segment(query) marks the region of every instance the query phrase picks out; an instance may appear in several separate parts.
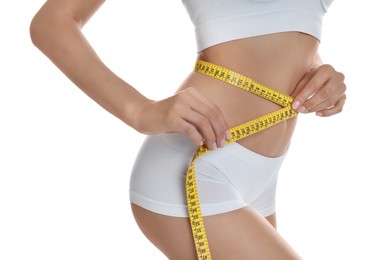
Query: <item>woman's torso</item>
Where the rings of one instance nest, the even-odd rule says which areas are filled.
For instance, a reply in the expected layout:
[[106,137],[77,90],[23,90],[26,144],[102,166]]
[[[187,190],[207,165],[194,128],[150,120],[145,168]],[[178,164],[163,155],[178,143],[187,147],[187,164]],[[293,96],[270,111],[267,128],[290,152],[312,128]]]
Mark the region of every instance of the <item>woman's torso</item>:
[[[283,32],[230,41],[212,46],[202,51],[198,58],[227,68],[249,77],[272,88],[276,89],[286,94],[291,94],[302,77],[308,72],[317,53],[318,41],[315,37],[299,32]],[[183,83],[178,91],[182,90],[188,87],[193,87],[197,89],[207,98],[220,107],[230,127],[232,127],[274,111],[282,107],[271,102],[215,79],[198,73],[192,72]],[[297,119],[290,119],[271,128],[238,141],[242,145],[265,156],[274,157],[280,155],[288,148],[295,125]]]

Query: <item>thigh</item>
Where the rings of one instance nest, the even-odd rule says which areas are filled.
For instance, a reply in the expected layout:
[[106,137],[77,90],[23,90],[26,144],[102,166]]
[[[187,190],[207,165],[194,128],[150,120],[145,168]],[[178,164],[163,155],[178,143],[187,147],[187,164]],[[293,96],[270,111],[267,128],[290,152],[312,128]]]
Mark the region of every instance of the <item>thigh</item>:
[[191,232],[189,218],[183,217],[174,217],[158,214],[145,209],[133,203],[131,203],[133,214],[138,225],[141,230],[151,243],[155,246],[171,260],[189,260],[198,259],[195,250],[193,238]]
[[[268,220],[250,207],[246,207],[238,210],[222,214],[211,216],[205,218],[205,224],[213,259],[251,259],[268,260],[272,259],[285,260],[301,259],[298,255],[269,222]],[[273,221],[273,214],[267,218]]]
[[[267,220],[257,212],[248,207],[230,212],[204,217],[204,220],[212,256],[214,260],[241,259],[286,259],[291,260],[300,258]],[[136,221],[146,237],[170,259],[188,260],[197,259],[188,218],[171,217],[153,213],[132,203],[132,208]]]

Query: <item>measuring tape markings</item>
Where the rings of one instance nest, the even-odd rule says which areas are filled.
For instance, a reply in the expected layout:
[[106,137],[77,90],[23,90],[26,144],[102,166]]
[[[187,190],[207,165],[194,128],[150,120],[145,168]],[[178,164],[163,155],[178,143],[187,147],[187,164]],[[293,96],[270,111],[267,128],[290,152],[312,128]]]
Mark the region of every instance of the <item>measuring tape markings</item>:
[[[245,123],[241,124],[230,129],[230,140],[226,140],[226,145],[256,133],[264,130],[279,123],[287,120],[297,115],[296,111],[292,109],[291,105],[293,98],[283,93],[265,86],[245,76],[222,67],[202,60],[197,60],[196,65],[194,70],[205,75],[215,78],[252,93],[279,105],[283,108],[260,117]],[[189,216],[198,259],[204,260],[208,260],[212,259],[201,210],[198,194],[194,171],[194,161],[202,155],[210,151],[203,145],[198,147],[188,170],[186,178],[186,192]]]

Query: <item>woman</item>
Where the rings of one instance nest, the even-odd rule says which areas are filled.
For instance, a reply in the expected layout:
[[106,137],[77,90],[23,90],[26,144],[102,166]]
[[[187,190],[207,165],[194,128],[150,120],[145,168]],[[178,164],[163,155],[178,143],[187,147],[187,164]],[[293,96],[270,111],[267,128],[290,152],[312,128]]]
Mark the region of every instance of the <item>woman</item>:
[[[81,33],[81,29],[105,0],[48,0],[34,17],[30,29],[33,43],[46,55],[82,90],[104,108],[130,126],[142,133],[148,134],[138,156],[132,172],[130,192],[131,205],[137,223],[148,239],[170,259],[196,259],[197,255],[192,235],[185,196],[185,177],[187,169],[198,146],[203,145],[212,151],[195,160],[195,171],[201,206],[212,257],[216,259],[301,259],[298,255],[276,231],[275,192],[278,171],[286,154],[296,123],[296,118],[290,119],[258,133],[226,145],[232,127],[277,110],[280,106],[215,78],[195,72],[190,73],[173,96],[159,101],[150,100],[117,76],[104,65]],[[332,0],[224,0],[218,1],[182,0],[196,28],[198,59],[227,68],[251,78],[281,92],[294,97],[292,107],[299,113],[315,113],[319,116],[331,116],[341,111],[345,101],[345,91],[344,76],[329,65],[323,65],[317,52],[319,44],[322,18]]]

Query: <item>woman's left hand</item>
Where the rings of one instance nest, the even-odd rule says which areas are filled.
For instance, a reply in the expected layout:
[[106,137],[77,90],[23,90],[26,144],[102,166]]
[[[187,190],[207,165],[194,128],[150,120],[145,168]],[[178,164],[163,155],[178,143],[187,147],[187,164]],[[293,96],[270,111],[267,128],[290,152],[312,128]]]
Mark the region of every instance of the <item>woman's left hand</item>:
[[342,111],[346,98],[345,92],[346,90],[346,86],[344,82],[345,77],[342,73],[338,72],[330,65],[324,64],[315,69],[311,69],[302,79],[298,84],[292,95],[294,99],[292,106],[297,112],[306,113],[316,112],[316,116],[331,116]]

